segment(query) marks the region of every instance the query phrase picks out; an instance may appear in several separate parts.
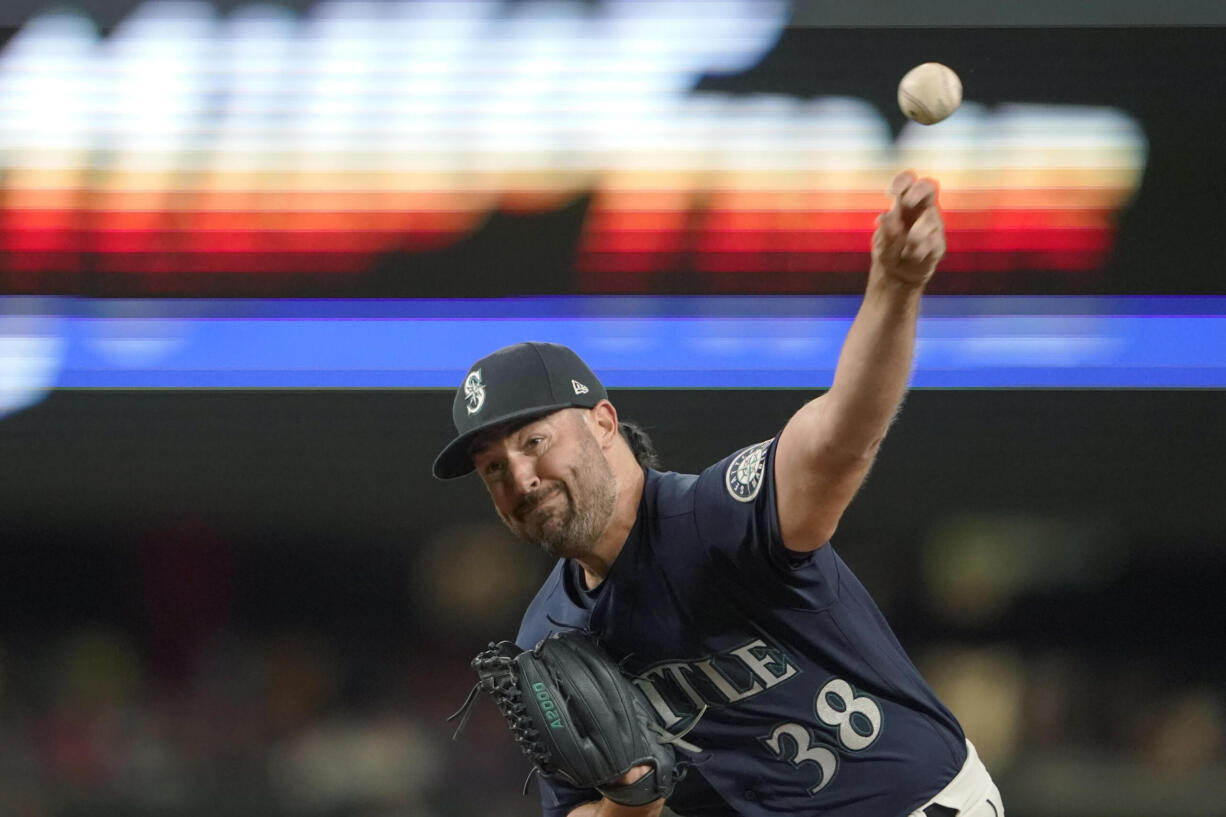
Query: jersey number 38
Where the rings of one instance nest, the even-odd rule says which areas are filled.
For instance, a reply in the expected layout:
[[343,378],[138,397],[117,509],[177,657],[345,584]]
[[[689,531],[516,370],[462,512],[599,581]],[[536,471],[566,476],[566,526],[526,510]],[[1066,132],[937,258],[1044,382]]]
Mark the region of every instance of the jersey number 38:
[[[834,731],[839,745],[845,750],[855,752],[868,748],[881,733],[882,713],[876,702],[868,696],[857,696],[850,684],[840,678],[833,678],[820,689],[814,699],[814,712],[820,723]],[[835,776],[838,768],[838,756],[829,746],[815,740],[809,728],[799,723],[789,722],[777,726],[763,742],[774,755],[798,768],[810,764],[814,764],[817,777],[816,782],[807,787],[810,794],[815,794],[825,788]]]

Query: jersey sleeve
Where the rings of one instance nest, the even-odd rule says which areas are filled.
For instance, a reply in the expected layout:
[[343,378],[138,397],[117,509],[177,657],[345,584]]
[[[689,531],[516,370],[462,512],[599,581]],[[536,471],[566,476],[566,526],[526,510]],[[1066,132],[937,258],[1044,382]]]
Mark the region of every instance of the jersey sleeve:
[[695,524],[702,543],[709,553],[713,567],[752,589],[770,590],[776,603],[810,610],[827,608],[837,597],[837,571],[830,570],[824,547],[813,553],[799,553],[788,550],[783,543],[777,509],[774,468],[777,437],[737,451],[703,471],[697,480],[694,500]]

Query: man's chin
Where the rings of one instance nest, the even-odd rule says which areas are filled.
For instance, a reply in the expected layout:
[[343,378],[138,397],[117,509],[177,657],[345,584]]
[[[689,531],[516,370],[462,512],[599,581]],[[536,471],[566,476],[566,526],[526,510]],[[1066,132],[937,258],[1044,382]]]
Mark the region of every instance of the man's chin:
[[524,527],[517,527],[512,530],[521,540],[540,547],[547,554],[555,558],[570,557],[572,549],[569,542],[540,528],[530,530]]
[[548,556],[555,559],[577,559],[583,557],[589,551],[579,548],[575,548],[564,545],[559,548],[547,543],[542,543],[541,547]]
[[546,554],[554,558],[576,558],[586,555],[590,549],[559,537],[541,536],[536,542]]

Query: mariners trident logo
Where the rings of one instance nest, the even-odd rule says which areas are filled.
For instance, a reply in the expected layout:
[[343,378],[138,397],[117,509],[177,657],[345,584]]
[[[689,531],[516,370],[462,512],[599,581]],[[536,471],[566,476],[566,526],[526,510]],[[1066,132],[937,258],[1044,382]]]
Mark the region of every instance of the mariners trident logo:
[[726,487],[730,495],[735,499],[742,502],[749,502],[756,498],[760,490],[766,463],[766,455],[773,438],[747,448],[738,453],[729,465],[726,474]]
[[482,371],[478,369],[470,373],[464,381],[463,388],[466,403],[467,413],[473,415],[480,411],[484,404],[486,395],[485,386],[482,379]]

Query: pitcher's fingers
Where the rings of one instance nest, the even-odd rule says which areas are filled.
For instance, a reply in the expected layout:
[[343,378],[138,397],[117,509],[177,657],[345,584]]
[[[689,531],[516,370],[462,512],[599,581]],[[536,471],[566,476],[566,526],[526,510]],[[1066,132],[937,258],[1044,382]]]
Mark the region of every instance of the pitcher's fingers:
[[906,240],[909,245],[943,234],[944,230],[944,224],[939,212],[934,207],[922,211],[907,232]]
[[901,257],[909,259],[919,259],[927,256],[944,245],[944,232],[943,223],[936,209],[930,209],[922,212],[920,216],[907,232],[901,252]]
[[873,236],[873,242],[878,252],[883,254],[896,255],[901,249],[905,239],[906,227],[899,213],[893,209],[878,216],[877,221],[878,226]]
[[894,177],[889,186],[888,191],[889,195],[897,199],[915,182],[917,178],[915,173],[909,170],[905,170],[900,172]]
[[917,180],[909,186],[900,196],[898,201],[905,219],[914,220],[925,210],[934,206],[936,202],[938,187],[934,180],[926,178]]

